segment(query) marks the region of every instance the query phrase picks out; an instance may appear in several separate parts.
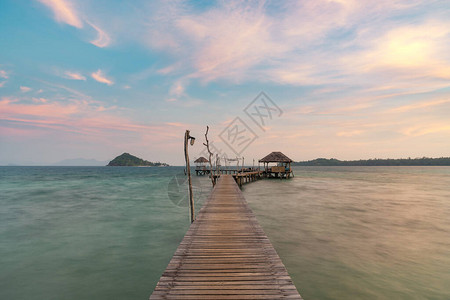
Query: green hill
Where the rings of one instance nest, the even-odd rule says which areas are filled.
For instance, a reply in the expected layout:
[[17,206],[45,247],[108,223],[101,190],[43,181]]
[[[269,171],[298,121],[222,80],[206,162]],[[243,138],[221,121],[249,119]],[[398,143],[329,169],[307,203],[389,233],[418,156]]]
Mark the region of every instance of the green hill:
[[155,162],[150,162],[137,157],[132,155],[128,153],[123,153],[115,158],[109,162],[107,166],[167,166],[169,165],[165,163]]

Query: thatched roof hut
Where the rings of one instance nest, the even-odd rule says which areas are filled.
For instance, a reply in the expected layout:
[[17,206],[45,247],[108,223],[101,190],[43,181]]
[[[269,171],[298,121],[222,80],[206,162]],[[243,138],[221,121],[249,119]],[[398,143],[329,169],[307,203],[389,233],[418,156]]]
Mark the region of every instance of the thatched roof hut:
[[[266,177],[289,178],[293,173],[291,169],[291,164],[292,160],[281,152],[273,152],[258,161],[264,164],[264,171]],[[269,167],[269,163],[276,163],[276,166]]]
[[193,162],[195,163],[206,163],[210,161],[208,160],[204,157],[200,157]]
[[196,165],[196,175],[199,176],[205,175],[210,173],[210,169],[205,165],[210,161],[203,157],[198,157],[194,162]]
[[281,152],[272,152],[263,158],[259,160],[259,162],[268,163],[290,163],[294,161],[292,160]]

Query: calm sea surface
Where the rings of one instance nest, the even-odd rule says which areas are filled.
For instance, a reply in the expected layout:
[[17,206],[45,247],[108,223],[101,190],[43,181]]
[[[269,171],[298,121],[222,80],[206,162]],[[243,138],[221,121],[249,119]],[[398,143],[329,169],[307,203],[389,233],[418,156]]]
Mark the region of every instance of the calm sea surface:
[[[450,167],[303,167],[294,169],[296,178],[289,180],[263,180],[246,185],[243,189],[246,198],[281,257],[304,299],[450,299]],[[0,167],[0,299],[147,299],[189,226],[185,179],[182,168],[84,167]],[[195,177],[194,189],[198,211],[211,189],[207,177]]]
[[286,266],[302,296],[306,299],[450,299],[450,167],[305,167],[294,169],[296,177],[291,181],[270,180],[260,181],[244,186],[245,196]]

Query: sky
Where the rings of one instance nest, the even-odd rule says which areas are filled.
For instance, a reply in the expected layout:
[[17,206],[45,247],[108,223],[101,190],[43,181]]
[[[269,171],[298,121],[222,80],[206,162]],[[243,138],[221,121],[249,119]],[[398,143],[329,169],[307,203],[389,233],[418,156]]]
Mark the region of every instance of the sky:
[[147,160],[179,165],[184,163],[183,141],[186,129],[197,140],[189,149],[192,160],[204,154],[204,133],[209,125],[208,137],[214,153],[229,157],[244,157],[247,164],[273,151],[281,151],[295,161],[308,160],[320,157],[343,159],[438,157],[450,156],[450,1],[336,0],[271,1],[209,1],[17,0],[1,0],[0,5],[0,164],[52,164],[65,159],[83,158],[107,161],[126,151]]

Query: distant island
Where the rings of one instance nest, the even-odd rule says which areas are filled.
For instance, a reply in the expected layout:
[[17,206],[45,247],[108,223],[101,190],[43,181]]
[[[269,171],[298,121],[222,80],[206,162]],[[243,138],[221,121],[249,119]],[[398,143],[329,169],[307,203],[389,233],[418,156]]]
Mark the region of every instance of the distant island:
[[365,160],[343,161],[333,158],[329,159],[323,158],[318,158],[313,160],[307,161],[301,161],[292,163],[292,165],[297,166],[450,166],[450,157],[432,158],[423,157],[410,159],[412,158],[402,159],[373,159]]
[[112,160],[106,165],[109,166],[153,166],[157,167],[164,166],[169,166],[169,165],[165,163],[155,162],[150,162],[137,157],[132,155],[128,153],[123,153]]

